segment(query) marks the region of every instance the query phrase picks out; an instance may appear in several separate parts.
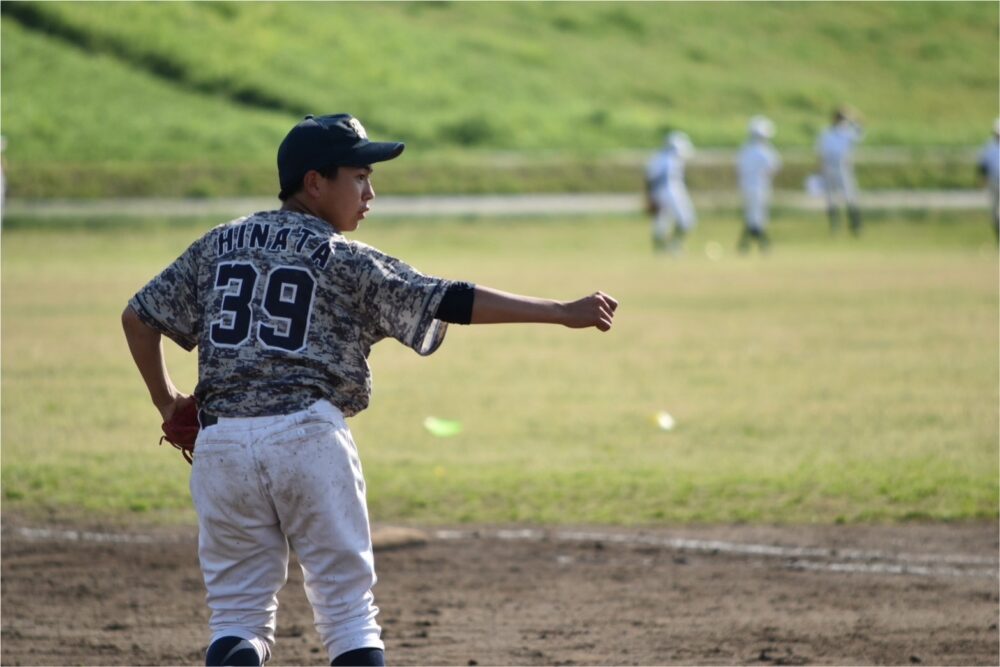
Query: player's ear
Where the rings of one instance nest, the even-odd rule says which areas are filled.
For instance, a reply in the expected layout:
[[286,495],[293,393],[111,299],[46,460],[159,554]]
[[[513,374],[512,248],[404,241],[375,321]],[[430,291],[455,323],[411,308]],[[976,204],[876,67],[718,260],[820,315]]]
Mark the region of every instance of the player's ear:
[[317,170],[309,170],[303,177],[302,189],[306,194],[314,197],[319,195],[321,184],[323,177]]

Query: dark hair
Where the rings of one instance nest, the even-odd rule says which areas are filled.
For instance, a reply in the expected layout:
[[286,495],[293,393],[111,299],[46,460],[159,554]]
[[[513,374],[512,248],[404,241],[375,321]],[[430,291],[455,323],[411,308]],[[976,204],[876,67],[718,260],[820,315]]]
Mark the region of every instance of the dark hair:
[[[283,202],[287,201],[292,196],[302,189],[304,176],[296,185],[288,190],[282,190],[279,194],[279,200]],[[323,178],[328,179],[336,178],[340,166],[335,165],[316,170]]]

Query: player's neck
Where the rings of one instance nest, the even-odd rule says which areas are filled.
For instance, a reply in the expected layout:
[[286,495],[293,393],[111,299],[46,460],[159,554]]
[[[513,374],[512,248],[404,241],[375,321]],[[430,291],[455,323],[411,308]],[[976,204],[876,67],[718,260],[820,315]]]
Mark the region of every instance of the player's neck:
[[279,210],[306,214],[324,221],[330,224],[325,218],[312,209],[308,204],[300,200],[296,194],[284,202]]

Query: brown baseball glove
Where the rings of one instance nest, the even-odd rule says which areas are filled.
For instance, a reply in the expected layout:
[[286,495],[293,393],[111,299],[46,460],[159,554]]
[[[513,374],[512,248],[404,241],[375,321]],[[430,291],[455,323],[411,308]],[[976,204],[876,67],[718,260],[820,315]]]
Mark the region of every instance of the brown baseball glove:
[[645,201],[645,210],[648,215],[655,216],[659,213],[659,207],[656,201],[651,197],[647,197]]
[[170,419],[162,424],[163,435],[160,439],[160,445],[165,440],[180,451],[188,463],[192,464],[195,443],[200,427],[198,419],[198,405],[193,399],[174,412]]

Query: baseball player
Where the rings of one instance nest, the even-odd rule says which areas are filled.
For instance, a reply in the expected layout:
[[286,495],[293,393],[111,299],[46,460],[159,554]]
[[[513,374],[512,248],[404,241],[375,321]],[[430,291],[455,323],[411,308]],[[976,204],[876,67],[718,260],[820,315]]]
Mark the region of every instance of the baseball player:
[[[347,114],[306,117],[291,129],[277,151],[281,209],[254,213],[211,229],[132,297],[122,316],[126,338],[136,365],[165,424],[197,402],[200,427],[195,443],[190,488],[199,523],[199,558],[207,591],[211,636],[206,665],[261,665],[269,658],[275,640],[277,595],[286,580],[290,547],[296,551],[303,570],[305,590],[332,665],[383,665],[384,649],[371,589],[376,581],[363,474],[356,447],[345,420],[368,407],[372,384],[367,358],[373,344],[390,337],[426,356],[441,346],[449,323],[537,322],[608,331],[618,303],[602,292],[565,302],[516,295],[468,283],[426,275],[375,248],[346,238],[368,216],[373,198],[372,165],[396,158],[405,148],[403,143],[370,141],[360,121]],[[173,384],[163,358],[162,334],[189,350],[198,347],[199,381],[191,397]]]
[[831,231],[835,232],[839,227],[839,206],[841,202],[846,206],[851,231],[855,236],[861,233],[861,217],[858,202],[858,192],[853,165],[853,153],[856,145],[863,137],[863,130],[859,122],[845,109],[837,109],[833,115],[832,124],[820,134],[816,144],[816,151],[818,155],[822,174]]
[[992,224],[999,243],[1000,241],[1000,118],[996,118],[994,125],[992,137],[988,140],[979,153],[977,164],[979,173],[990,195]]
[[752,241],[757,241],[760,250],[766,252],[770,244],[766,229],[768,223],[772,181],[781,164],[780,157],[770,142],[776,132],[772,120],[762,116],[755,116],[750,121],[748,127],[748,138],[738,154],[737,163],[739,181],[744,203],[744,226],[738,244],[739,251],[745,253],[750,250]]
[[7,142],[5,137],[0,136],[0,220],[2,220],[5,208],[7,184],[5,171],[6,169],[6,165],[2,155],[6,149]]
[[654,250],[658,252],[667,251],[675,255],[681,252],[685,235],[696,225],[695,211],[686,187],[684,174],[685,164],[694,154],[693,144],[685,133],[673,130],[666,136],[663,148],[648,162],[646,170],[646,190],[647,210],[653,215],[653,228],[652,233]]

